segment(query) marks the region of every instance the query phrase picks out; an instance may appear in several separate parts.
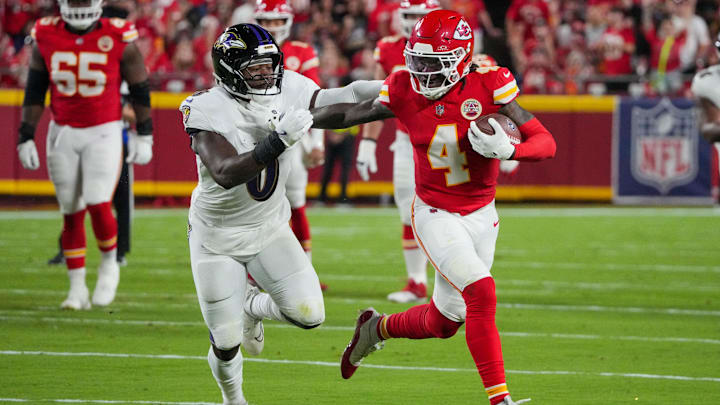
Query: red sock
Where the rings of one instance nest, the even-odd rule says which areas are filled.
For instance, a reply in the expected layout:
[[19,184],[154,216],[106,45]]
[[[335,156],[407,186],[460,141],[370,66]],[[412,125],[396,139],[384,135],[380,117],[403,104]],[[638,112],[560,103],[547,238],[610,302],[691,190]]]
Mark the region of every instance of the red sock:
[[305,206],[291,209],[291,227],[296,237],[300,242],[303,248],[306,252],[311,250],[311,236],[309,223],[305,211]]
[[68,271],[85,267],[86,241],[84,222],[86,210],[84,209],[75,213],[64,215],[63,230],[61,236],[61,243]]
[[403,225],[403,230],[402,243],[403,249],[417,249],[418,247],[417,242],[416,242],[412,228],[410,225]]
[[90,214],[93,229],[100,251],[105,252],[110,251],[116,248],[117,244],[117,222],[112,212],[111,204],[110,201],[98,204],[89,206],[87,208]]
[[505,396],[509,395],[506,384],[504,372],[504,366],[500,338],[495,322],[496,305],[495,284],[491,277],[486,277],[466,287],[462,293],[467,308],[466,317],[466,341],[477,368],[481,376],[491,404],[495,405],[501,402]]
[[394,314],[384,317],[382,321],[378,323],[378,331],[380,336],[386,338],[407,338],[414,339],[437,338],[448,338],[454,335],[462,323],[454,322],[442,315],[431,299],[430,303],[416,306],[413,307],[404,312]]

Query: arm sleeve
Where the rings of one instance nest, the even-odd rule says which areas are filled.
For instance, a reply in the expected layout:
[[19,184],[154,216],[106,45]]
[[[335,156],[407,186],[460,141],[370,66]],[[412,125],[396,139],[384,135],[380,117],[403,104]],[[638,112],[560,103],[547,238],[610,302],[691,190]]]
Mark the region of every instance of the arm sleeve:
[[552,135],[542,124],[537,118],[534,118],[519,127],[524,140],[523,142],[515,146],[516,151],[512,158],[513,160],[524,161],[537,161],[555,157],[556,144]]
[[368,81],[364,80],[357,80],[342,88],[324,89],[320,90],[316,99],[314,107],[318,108],[329,105],[340,103],[357,103],[377,97],[380,92],[383,82],[379,80]]

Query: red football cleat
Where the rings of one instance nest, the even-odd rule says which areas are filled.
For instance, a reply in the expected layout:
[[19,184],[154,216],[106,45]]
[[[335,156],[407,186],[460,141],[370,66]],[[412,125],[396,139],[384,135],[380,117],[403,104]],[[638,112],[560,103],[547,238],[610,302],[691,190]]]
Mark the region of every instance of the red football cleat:
[[341,374],[344,379],[349,379],[360,365],[361,361],[371,353],[382,348],[384,343],[377,333],[377,324],[384,316],[372,308],[367,308],[361,312],[358,318],[354,335],[352,339],[344,351],[341,361]]

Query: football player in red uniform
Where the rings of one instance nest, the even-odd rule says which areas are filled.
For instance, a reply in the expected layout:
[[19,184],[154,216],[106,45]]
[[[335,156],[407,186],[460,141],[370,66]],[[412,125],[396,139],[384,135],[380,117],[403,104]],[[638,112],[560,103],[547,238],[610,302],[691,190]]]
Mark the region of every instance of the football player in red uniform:
[[[427,259],[419,247],[414,237],[411,226],[411,207],[415,189],[413,153],[407,129],[400,120],[396,120],[396,138],[390,148],[393,152],[393,185],[394,197],[403,224],[402,245],[408,280],[403,289],[389,294],[387,298],[391,301],[403,303],[426,301],[427,295]],[[403,51],[414,26],[417,21],[432,10],[441,9],[437,0],[403,0],[398,9],[403,35],[390,36],[381,39],[376,46],[374,54],[376,65],[375,79],[384,80],[393,72],[406,69]],[[377,172],[376,151],[376,143],[384,126],[382,121],[368,123],[365,127],[362,139],[359,144],[356,165],[361,178],[365,181],[369,180],[369,173]]]
[[[469,25],[460,14],[447,10],[437,10],[426,15],[415,26],[404,52],[408,69],[395,72],[387,77],[377,99],[357,104],[338,104],[313,111],[315,127],[340,128],[395,116],[407,127],[414,153],[416,192],[412,208],[411,221],[415,237],[436,270],[435,285],[432,300],[427,304],[415,306],[404,312],[388,315],[381,314],[371,308],[364,310],[358,319],[354,336],[345,350],[341,362],[341,373],[344,378],[350,378],[365,357],[390,338],[447,338],[454,335],[462,323],[466,323],[466,340],[491,404],[515,404],[507,388],[500,340],[495,321],[496,295],[491,270],[500,221],[494,203],[496,181],[500,160],[536,161],[553,157],[557,148],[552,135],[538,120],[515,102],[519,90],[512,73],[502,66],[472,69],[473,34]],[[524,142],[513,146],[499,123],[493,119],[487,120],[494,130],[493,135],[482,132],[474,122],[479,116],[499,112],[511,118],[519,127]]]
[[[314,49],[304,42],[288,40],[293,20],[293,10],[287,0],[258,0],[254,16],[258,24],[270,32],[274,39],[279,44],[284,55],[284,68],[304,75],[320,86],[319,69],[319,60]],[[291,205],[291,228],[303,247],[307,255],[311,258],[311,235],[309,223],[305,212],[306,200],[306,191],[308,180],[308,169],[321,165],[324,161],[324,131],[319,129],[310,129],[310,137],[304,137],[300,147],[295,147],[292,167],[286,187],[286,193]],[[322,284],[323,290],[327,288],[325,284]]]
[[120,84],[124,79],[129,85],[131,102],[137,118],[136,131],[128,145],[128,163],[147,164],[152,156],[152,125],[148,82],[142,56],[133,43],[138,34],[133,24],[121,19],[101,18],[103,0],[59,0],[61,16],[43,18],[37,21],[32,31],[34,43],[23,106],[18,146],[19,159],[24,168],[34,170],[40,165],[34,139],[35,129],[43,112],[46,91],[50,87],[50,107],[52,115],[46,145],[48,170],[64,220],[61,242],[70,281],[69,294],[60,306],[67,309],[87,309],[91,306],[88,289],[85,283],[85,263],[86,241],[84,223],[85,213],[89,212],[101,256],[96,286],[92,298],[93,305],[107,306],[113,301],[119,280],[119,267],[116,261],[117,225],[111,209],[111,200],[120,174],[122,154],[122,130]]

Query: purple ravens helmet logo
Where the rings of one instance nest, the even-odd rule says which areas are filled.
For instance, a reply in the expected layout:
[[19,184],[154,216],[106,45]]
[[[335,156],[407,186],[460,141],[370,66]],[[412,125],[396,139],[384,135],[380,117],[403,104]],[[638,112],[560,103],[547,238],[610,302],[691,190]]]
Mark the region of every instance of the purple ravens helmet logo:
[[247,45],[236,33],[232,32],[224,32],[219,39],[215,42],[214,47],[219,50],[226,51],[233,48],[242,49],[247,49]]

